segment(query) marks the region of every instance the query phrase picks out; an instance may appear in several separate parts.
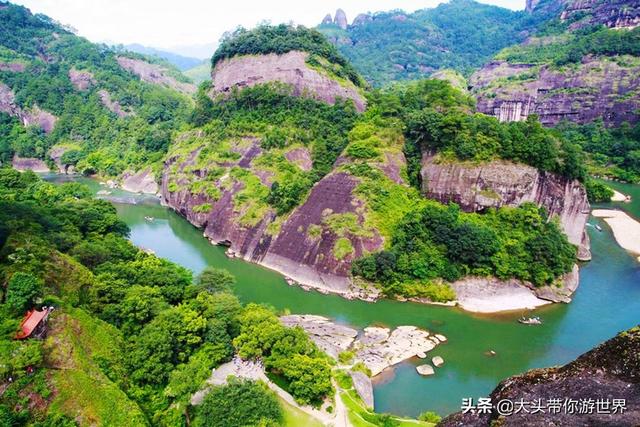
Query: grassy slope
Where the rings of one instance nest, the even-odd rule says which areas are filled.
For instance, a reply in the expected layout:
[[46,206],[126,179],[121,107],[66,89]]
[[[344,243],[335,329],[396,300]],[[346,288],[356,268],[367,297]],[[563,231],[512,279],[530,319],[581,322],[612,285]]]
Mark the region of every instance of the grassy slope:
[[53,370],[52,379],[56,392],[51,409],[75,418],[81,425],[138,426],[147,425],[147,421],[141,410],[104,372],[109,372],[112,378],[122,378],[121,352],[122,337],[116,328],[100,320],[93,318],[81,309],[62,309],[51,318],[49,335],[45,343],[46,365]]
[[209,60],[205,60],[204,62],[196,66],[186,70],[182,72],[185,75],[197,84],[199,84],[205,81],[211,80],[211,64]]

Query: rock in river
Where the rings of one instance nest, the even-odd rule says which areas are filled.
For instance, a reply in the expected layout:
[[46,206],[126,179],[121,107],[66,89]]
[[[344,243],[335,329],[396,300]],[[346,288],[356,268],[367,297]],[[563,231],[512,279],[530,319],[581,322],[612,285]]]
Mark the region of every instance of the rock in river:
[[417,372],[421,375],[426,376],[434,375],[435,371],[433,367],[429,364],[425,364],[417,367],[416,368]]

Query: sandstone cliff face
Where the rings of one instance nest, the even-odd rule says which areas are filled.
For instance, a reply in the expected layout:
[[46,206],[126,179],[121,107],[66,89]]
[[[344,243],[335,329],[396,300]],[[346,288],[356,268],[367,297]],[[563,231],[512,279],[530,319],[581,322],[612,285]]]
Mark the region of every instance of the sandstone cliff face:
[[565,7],[561,15],[562,21],[577,21],[571,24],[571,27],[576,28],[596,24],[602,24],[611,28],[634,28],[640,25],[640,0],[610,0],[606,1],[598,0],[564,0]]
[[460,163],[438,163],[437,157],[425,152],[422,161],[422,192],[428,197],[444,202],[456,202],[464,211],[480,211],[490,207],[517,206],[525,202],[532,202],[545,207],[551,216],[557,216],[563,229],[571,243],[579,246],[578,257],[582,260],[590,259],[589,243],[585,228],[590,208],[584,187],[577,181],[570,181],[550,173],[541,172],[530,166],[502,161],[496,161],[479,165]]
[[490,413],[456,413],[446,418],[438,425],[444,427],[463,426],[467,427],[494,426],[569,426],[573,427],[602,426],[630,427],[640,425],[640,326],[622,333],[579,357],[569,364],[556,368],[537,369],[507,379],[500,383],[489,396],[494,405],[504,399],[514,401],[536,402],[541,399],[544,406],[552,399],[572,399],[580,402],[586,399],[595,403],[598,399],[612,403],[612,399],[624,399],[626,409],[613,414],[611,405],[604,410],[580,411],[567,411],[562,408],[554,413],[547,411],[519,411],[508,416],[500,416],[495,410]]
[[349,82],[339,82],[320,72],[306,65],[307,53],[298,51],[292,51],[281,55],[273,54],[254,56],[239,56],[221,61],[217,64],[212,72],[212,96],[229,92],[235,87],[242,88],[270,82],[281,82],[292,85],[296,96],[308,95],[318,100],[333,104],[338,98],[349,99],[353,101],[358,111],[364,111],[366,104],[364,97],[360,94],[354,85]]
[[640,105],[640,67],[634,59],[621,57],[611,59],[587,57],[576,67],[566,67],[561,70],[555,70],[548,66],[536,66],[524,64],[509,64],[503,61],[495,61],[488,64],[471,77],[470,84],[478,100],[477,108],[480,112],[497,117],[502,121],[524,121],[531,114],[537,114],[544,125],[554,126],[564,119],[583,124],[601,117],[609,125],[619,126],[623,122],[637,123],[639,117],[636,112]]
[[24,126],[39,126],[45,133],[49,133],[54,129],[57,117],[50,113],[41,109],[36,106],[28,110],[24,110],[15,103],[15,96],[12,90],[7,86],[0,82],[0,111],[8,114],[21,120]]
[[142,60],[120,56],[116,58],[120,66],[136,75],[143,81],[168,87],[184,93],[195,93],[197,88],[193,84],[181,82],[172,77],[164,67],[156,64],[152,64]]
[[[349,276],[352,261],[367,252],[381,249],[383,240],[374,230],[360,233],[349,230],[336,230],[330,220],[348,216],[361,225],[364,221],[365,208],[354,192],[359,180],[346,172],[334,171],[315,184],[304,202],[285,217],[276,217],[275,211],[266,205],[258,219],[247,225],[242,219],[247,209],[239,201],[246,186],[244,182],[234,178],[234,170],[241,169],[260,179],[263,185],[270,187],[271,177],[255,163],[263,154],[259,139],[247,137],[232,143],[231,151],[239,154],[235,160],[226,160],[202,166],[198,160],[202,146],[186,154],[171,156],[165,164],[162,182],[162,201],[202,229],[211,242],[228,245],[235,256],[266,266],[287,275],[297,282],[324,292],[336,293],[348,297],[370,298],[377,293],[375,290],[364,292],[353,284]],[[226,173],[213,183],[220,192],[217,198],[196,190],[200,182],[206,181],[210,171],[224,167]],[[305,148],[296,148],[286,152],[284,156],[290,163],[303,170],[310,166],[309,151]],[[336,257],[335,248],[337,240],[347,238],[353,250],[342,257]],[[205,213],[198,207],[208,203],[212,207]]]
[[80,91],[84,91],[88,90],[91,86],[96,84],[96,80],[91,72],[84,70],[78,70],[74,68],[71,68],[68,73],[69,78],[76,89]]

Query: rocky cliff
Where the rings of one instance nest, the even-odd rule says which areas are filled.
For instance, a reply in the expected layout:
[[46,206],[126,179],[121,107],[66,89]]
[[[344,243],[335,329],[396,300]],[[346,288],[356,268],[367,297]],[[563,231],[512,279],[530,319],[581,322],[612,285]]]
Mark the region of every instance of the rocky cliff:
[[[204,164],[198,157],[204,145],[189,152],[170,156],[166,163],[162,181],[162,201],[202,229],[212,243],[228,245],[231,254],[266,266],[283,273],[301,284],[348,297],[370,298],[377,293],[374,289],[366,292],[353,285],[349,276],[351,262],[368,251],[379,250],[383,243],[377,232],[361,233],[336,227],[334,223],[346,220],[362,224],[364,208],[354,193],[359,180],[345,172],[334,171],[315,184],[304,202],[285,217],[277,217],[273,209],[259,200],[247,200],[247,194],[242,192],[249,186],[260,186],[266,189],[272,185],[271,173],[259,159],[265,154],[258,139],[247,137],[231,141],[230,151],[237,153],[236,159]],[[291,165],[304,170],[305,163],[298,160],[308,158],[308,153],[300,154],[305,148],[288,149],[284,156]],[[335,252],[336,241],[347,238],[352,251],[344,257]],[[217,190],[203,190],[212,172],[223,167],[225,172],[211,183]]]
[[503,161],[495,161],[483,164],[469,164],[458,162],[440,162],[437,156],[427,152],[423,155],[421,172],[422,182],[422,191],[425,196],[443,202],[456,202],[464,211],[481,211],[489,207],[510,206],[517,206],[525,202],[532,202],[545,207],[550,215],[557,217],[570,242],[579,246],[578,258],[582,260],[590,260],[589,241],[585,229],[590,209],[584,186],[577,181],[571,181],[549,173],[541,172],[530,166]]
[[470,85],[478,100],[477,108],[480,112],[497,117],[502,121],[522,121],[532,114],[537,114],[543,124],[550,126],[558,124],[562,119],[580,123],[587,123],[602,117],[606,124],[618,126],[624,122],[634,123],[638,121],[637,111],[640,106],[640,66],[636,58],[622,56],[610,58],[585,57],[582,62],[573,67],[556,68],[548,65],[512,64],[502,61],[493,61],[474,74],[470,80]]
[[0,81],[0,111],[8,114],[21,120],[24,126],[38,126],[46,133],[50,133],[54,129],[57,119],[57,117],[50,113],[41,109],[37,106],[26,110],[17,105],[15,101],[15,96],[12,90]]
[[136,59],[123,56],[119,56],[116,58],[119,65],[123,68],[139,77],[143,81],[168,87],[181,92],[190,94],[196,91],[195,85],[178,80],[171,74],[169,70],[157,64],[153,64],[140,59]]
[[[503,400],[528,402],[527,410],[521,410],[508,415],[500,415],[494,410],[489,413],[472,412],[454,414],[446,418],[438,425],[443,427],[464,426],[569,426],[574,427],[585,426],[614,426],[619,427],[640,425],[640,325],[632,329],[622,333],[579,357],[574,361],[561,367],[533,370],[521,375],[509,378],[500,383],[489,396],[494,405]],[[541,401],[543,410],[532,410],[530,405]],[[556,406],[558,399],[560,403],[557,410],[549,409]],[[620,408],[624,401],[624,409]]]
[[366,100],[353,83],[343,80],[339,80],[318,69],[310,67],[307,63],[308,53],[299,51],[292,51],[284,54],[252,55],[238,56],[218,62],[212,72],[212,96],[229,92],[235,87],[241,88],[269,82],[280,82],[294,86],[294,95],[299,96],[307,95],[319,100],[332,104],[339,98],[352,100],[359,112],[366,108]]

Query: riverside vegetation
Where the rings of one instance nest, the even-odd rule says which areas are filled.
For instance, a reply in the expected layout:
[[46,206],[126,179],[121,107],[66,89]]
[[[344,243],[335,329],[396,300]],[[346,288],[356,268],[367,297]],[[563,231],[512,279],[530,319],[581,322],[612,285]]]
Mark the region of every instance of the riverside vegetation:
[[[47,159],[54,148],[64,149],[60,161],[85,174],[116,178],[126,171],[151,167],[158,178],[166,161],[167,193],[189,191],[203,201],[192,209],[199,215],[209,214],[222,195],[239,185],[231,200],[241,229],[253,228],[265,218],[273,218],[266,235],[276,237],[282,224],[306,202],[315,185],[336,172],[354,178],[355,213],[323,213],[322,224],[307,224],[305,238],[316,241],[329,232],[337,238],[330,252],[336,262],[349,263],[354,280],[376,287],[385,295],[448,301],[456,297],[447,283],[469,275],[522,279],[539,286],[553,284],[574,265],[576,250],[543,208],[530,204],[465,214],[458,206],[425,199],[420,192],[420,163],[423,152],[435,153],[439,162],[479,163],[502,159],[584,182],[592,201],[605,201],[611,194],[608,188],[590,178],[591,173],[635,182],[638,178],[638,125],[607,128],[601,123],[544,128],[532,114],[523,122],[504,123],[475,111],[475,100],[465,89],[440,80],[426,80],[370,89],[353,65],[317,31],[288,25],[261,26],[251,31],[240,29],[227,36],[212,59],[214,66],[233,56],[305,51],[308,66],[340,82],[348,81],[367,97],[367,110],[360,115],[347,99],[331,105],[295,95],[291,86],[281,83],[259,85],[212,98],[210,82],[201,85],[194,98],[171,87],[142,81],[119,65],[119,56],[161,66],[179,84],[186,81],[165,63],[88,42],[52,20],[15,5],[0,3],[0,62],[13,66],[0,69],[0,80],[13,92],[15,106],[31,111],[43,109],[58,118],[50,133],[37,126],[24,127],[16,116],[0,112],[0,160],[5,166],[15,155]],[[194,280],[190,271],[136,248],[127,239],[128,231],[109,203],[92,199],[89,190],[75,183],[54,187],[32,174],[1,168],[0,173],[0,359],[0,425],[185,425],[210,425],[212,419],[244,419],[259,425],[286,424],[288,408],[261,383],[239,380],[212,389],[200,406],[192,406],[189,398],[203,387],[212,370],[236,355],[262,361],[271,379],[291,393],[298,403],[316,405],[340,397],[352,413],[374,425],[400,425],[403,420],[367,410],[332,361],[300,329],[283,327],[272,309],[254,304],[242,305],[233,293],[233,276],[210,268]],[[619,51],[637,56],[638,30],[618,34],[607,29],[589,27],[562,41],[539,49],[515,47],[499,54],[506,60],[555,61],[558,67],[570,66],[589,54],[612,55]],[[16,341],[12,339],[25,309],[54,304],[49,337],[44,341]],[[525,26],[559,37],[561,24],[519,14],[517,24],[509,20],[516,15],[482,5],[484,16],[510,37]],[[497,40],[476,55],[439,59],[440,63],[467,72],[509,41]],[[364,72],[373,85],[389,78],[418,78],[406,65],[407,73]],[[254,145],[261,150],[249,169],[238,166],[241,151]],[[356,254],[355,240],[381,237],[381,248]],[[310,154],[305,168],[286,157],[296,150]],[[88,88],[79,89],[71,77],[78,70],[87,72]],[[100,91],[107,91],[120,110],[108,108]],[[445,27],[444,8],[428,19]],[[445,47],[468,34],[463,31],[447,36]],[[451,4],[460,15],[471,2],[456,1]],[[484,38],[486,29],[472,27],[474,38]],[[167,160],[190,160],[183,169]],[[404,159],[390,173],[393,158]],[[602,42],[596,48],[583,40]],[[333,379],[347,394],[334,389]],[[469,54],[470,43],[459,48]],[[396,22],[391,15],[381,21]]]

